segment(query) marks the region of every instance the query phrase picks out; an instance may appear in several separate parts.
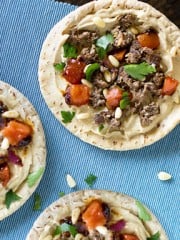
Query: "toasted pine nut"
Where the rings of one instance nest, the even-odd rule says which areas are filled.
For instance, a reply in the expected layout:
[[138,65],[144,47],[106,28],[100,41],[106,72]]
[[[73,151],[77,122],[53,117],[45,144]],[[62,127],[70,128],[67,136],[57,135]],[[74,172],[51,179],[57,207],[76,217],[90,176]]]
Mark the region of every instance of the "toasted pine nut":
[[108,229],[104,226],[97,226],[96,229],[99,233],[103,235],[107,235]]
[[113,55],[109,55],[108,58],[111,64],[115,67],[119,67],[119,62]]
[[165,172],[161,171],[163,172],[159,172],[158,175],[158,179],[163,181],[170,180],[171,179],[171,175],[169,173]]
[[104,77],[107,82],[111,82],[111,74],[107,69],[104,73]]
[[92,83],[91,83],[87,80],[86,79],[82,79],[81,82],[83,84],[89,87],[90,88],[94,87],[93,86]]
[[5,111],[2,115],[2,117],[7,118],[17,118],[19,116],[19,112],[15,110],[8,110],[10,111]]
[[100,16],[95,16],[93,19],[94,24],[98,27],[100,28],[104,28],[105,27],[105,23],[102,18],[98,17]]
[[115,119],[120,119],[122,115],[122,109],[121,111],[120,107],[117,107],[115,111]]
[[75,181],[71,175],[67,174],[66,177],[67,183],[70,188],[74,188],[76,186],[76,182]]
[[88,113],[80,113],[76,115],[77,119],[80,120],[86,119],[90,117],[90,114]]
[[107,98],[108,90],[106,89],[104,89],[103,92],[104,97]]
[[1,145],[1,149],[3,150],[7,150],[9,147],[9,140],[5,137],[4,137],[2,142]]
[[83,240],[85,238],[84,235],[83,235],[79,233],[77,235],[76,233],[75,240]]
[[133,34],[137,35],[139,32],[137,28],[133,27],[131,27],[130,30]]
[[80,212],[80,208],[76,208],[72,210],[72,212],[71,219],[73,224],[75,224],[77,222],[81,211]]

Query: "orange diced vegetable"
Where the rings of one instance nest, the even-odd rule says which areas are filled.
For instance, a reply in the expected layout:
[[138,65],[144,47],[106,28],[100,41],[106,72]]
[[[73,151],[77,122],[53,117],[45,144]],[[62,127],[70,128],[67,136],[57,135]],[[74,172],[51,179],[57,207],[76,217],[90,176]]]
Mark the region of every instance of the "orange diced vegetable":
[[17,145],[20,141],[29,136],[32,134],[32,128],[28,125],[24,123],[13,120],[8,123],[8,124],[1,132],[5,138],[6,137],[9,141],[9,143],[13,146]]
[[98,226],[102,226],[107,223],[105,222],[107,221],[103,213],[102,204],[99,200],[93,200],[82,215],[82,220],[85,222],[88,229],[93,229],[97,227]]
[[81,84],[76,84],[68,87],[65,94],[65,99],[67,104],[72,105],[79,106],[87,104],[89,101],[90,91],[88,86]]
[[126,51],[126,49],[122,49],[124,50],[121,50],[113,54],[113,55],[117,60],[122,61],[125,55]]
[[76,59],[70,59],[68,62],[66,67],[65,67],[63,75],[65,79],[69,82],[73,84],[79,84],[84,75],[84,69],[86,65],[85,63]]
[[160,43],[160,41],[157,33],[155,32],[145,32],[147,33],[139,34],[137,37],[138,42],[139,42],[142,47],[147,47],[153,49],[155,49],[159,47]]
[[2,163],[4,164],[0,165],[0,181],[5,188],[7,184],[10,179],[10,172],[9,167],[7,163]]
[[178,81],[170,77],[166,77],[164,81],[164,82],[162,90],[162,94],[165,95],[171,95],[175,92],[178,85]]
[[121,98],[122,98],[122,93],[123,93],[121,89],[118,87],[114,87],[110,89],[107,94],[106,99],[106,104],[109,109],[114,109],[119,106]]
[[140,239],[136,236],[131,234],[123,234],[122,236],[122,240],[138,240]]

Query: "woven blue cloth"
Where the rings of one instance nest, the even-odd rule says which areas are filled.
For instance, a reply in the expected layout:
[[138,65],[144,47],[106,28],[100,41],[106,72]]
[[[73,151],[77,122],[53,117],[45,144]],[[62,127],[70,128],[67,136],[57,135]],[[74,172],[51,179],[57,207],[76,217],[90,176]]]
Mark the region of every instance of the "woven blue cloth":
[[[160,221],[168,235],[170,240],[180,240],[179,222],[180,170],[180,126],[176,127],[168,136],[154,144],[139,150],[122,152],[108,151],[104,151],[81,141],[64,128],[55,118],[47,107],[40,92],[37,75],[37,69],[40,51],[43,42],[52,26],[77,7],[67,4],[59,3],[48,0],[0,0],[1,31],[1,72],[0,79],[10,84],[19,90],[32,102],[39,114],[43,124],[47,143],[47,167],[43,178],[39,186],[35,192],[41,195],[42,201],[41,210],[33,212],[34,195],[15,213],[1,222],[0,223],[0,240],[24,240],[34,221],[48,205],[57,200],[61,191],[67,193],[72,191],[68,186],[65,177],[67,173],[71,174],[75,179],[77,183],[77,187],[73,190],[87,189],[88,187],[84,179],[91,173],[97,176],[97,180],[94,186],[95,189],[104,189],[116,191],[127,194],[140,200],[151,209]],[[172,175],[172,180],[165,182],[158,180],[157,175],[159,171],[166,171]]]

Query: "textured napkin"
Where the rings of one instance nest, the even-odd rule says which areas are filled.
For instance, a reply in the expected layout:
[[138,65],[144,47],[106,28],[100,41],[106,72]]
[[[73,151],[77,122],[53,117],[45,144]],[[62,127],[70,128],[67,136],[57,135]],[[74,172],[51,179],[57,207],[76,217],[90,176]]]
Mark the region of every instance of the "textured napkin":
[[[179,222],[180,170],[180,126],[176,127],[168,136],[154,144],[139,150],[120,152],[102,150],[83,142],[74,136],[63,127],[55,118],[47,107],[40,92],[37,75],[38,62],[42,44],[52,26],[77,7],[67,4],[54,2],[49,0],[1,0],[1,8],[0,12],[1,18],[1,73],[0,78],[18,89],[32,102],[39,114],[42,121],[46,137],[48,154],[47,157],[47,168],[40,184],[36,191],[42,198],[41,210],[33,212],[34,195],[15,213],[0,223],[0,240],[24,240],[34,221],[47,206],[59,198],[59,192],[63,192],[68,193],[72,191],[90,188],[84,180],[90,173],[98,176],[93,188],[97,189],[104,189],[116,191],[127,194],[140,200],[150,208],[160,221],[168,235],[170,240],[179,240]],[[159,171],[166,171],[172,175],[172,180],[164,182],[158,180],[157,175]],[[66,180],[66,173],[73,176],[77,184],[76,188],[72,190],[68,187]]]

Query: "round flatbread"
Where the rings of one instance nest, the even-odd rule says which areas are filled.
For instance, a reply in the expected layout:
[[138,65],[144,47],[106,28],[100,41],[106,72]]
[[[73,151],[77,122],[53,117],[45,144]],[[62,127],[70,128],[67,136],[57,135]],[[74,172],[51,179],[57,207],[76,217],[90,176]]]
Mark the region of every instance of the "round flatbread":
[[180,30],[161,13],[146,3],[134,0],[128,0],[106,1],[100,0],[91,2],[75,10],[55,25],[48,35],[42,47],[39,63],[39,81],[42,94],[48,106],[57,119],[72,133],[84,141],[101,148],[113,150],[129,150],[143,147],[153,143],[167,135],[180,121],[180,72],[179,68],[180,60]]
[[64,196],[49,206],[38,218],[35,222],[26,239],[27,240],[35,240],[48,239],[52,240],[59,239],[115,239],[126,239],[142,240],[153,239],[166,240],[168,239],[162,227],[154,215],[139,201],[123,194],[104,190],[86,190],[72,193]]
[[44,132],[41,122],[37,113],[32,105],[25,96],[20,93],[19,91],[3,81],[0,81],[0,220],[1,220],[10,215],[23,205],[36,189],[40,181],[45,169],[46,159],[46,148]]

